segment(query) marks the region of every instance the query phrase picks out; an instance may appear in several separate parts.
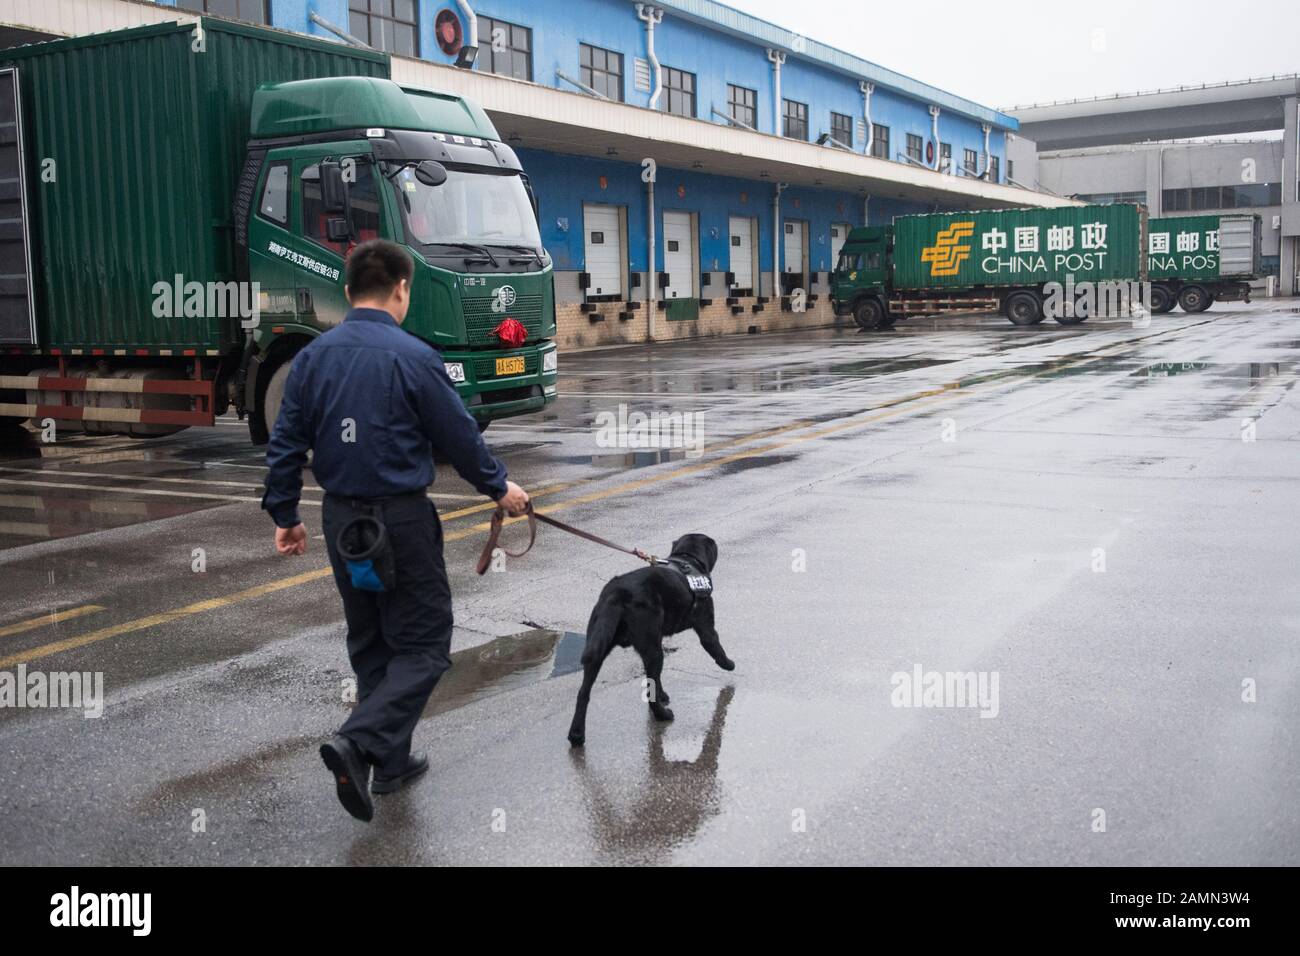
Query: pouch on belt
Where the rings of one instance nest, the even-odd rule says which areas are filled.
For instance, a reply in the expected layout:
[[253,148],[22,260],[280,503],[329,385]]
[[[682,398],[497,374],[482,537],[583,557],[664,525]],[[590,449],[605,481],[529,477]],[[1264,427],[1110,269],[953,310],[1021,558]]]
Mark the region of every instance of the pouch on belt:
[[395,559],[387,529],[381,520],[372,514],[358,514],[345,523],[338,533],[336,546],[348,569],[352,586],[359,590],[380,593],[393,590],[396,585]]

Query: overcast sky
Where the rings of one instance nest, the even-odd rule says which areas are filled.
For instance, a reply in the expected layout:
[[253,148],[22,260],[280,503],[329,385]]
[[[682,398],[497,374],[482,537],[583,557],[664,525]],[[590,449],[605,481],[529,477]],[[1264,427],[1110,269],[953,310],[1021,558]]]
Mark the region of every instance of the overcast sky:
[[734,7],[984,105],[996,107],[1261,76],[1300,73],[1300,0],[1048,0],[995,0],[798,0],[724,0]]

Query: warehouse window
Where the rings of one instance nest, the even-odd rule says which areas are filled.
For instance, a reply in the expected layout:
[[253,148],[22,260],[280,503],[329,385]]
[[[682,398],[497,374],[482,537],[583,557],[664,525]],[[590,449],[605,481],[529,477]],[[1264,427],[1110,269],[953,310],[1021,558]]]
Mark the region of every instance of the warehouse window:
[[580,82],[604,97],[620,102],[624,101],[623,82],[623,54],[586,44],[580,44]]
[[756,110],[757,94],[755,90],[730,84],[728,84],[728,112],[731,119],[736,122],[752,128],[756,128]]
[[952,172],[952,145],[949,143],[941,143],[940,148],[940,171],[947,172]]
[[922,154],[923,142],[921,136],[908,133],[906,139],[906,156],[910,159],[918,163],[922,162]]
[[[379,203],[371,167],[367,165],[358,164],[356,168],[356,180],[348,187],[352,220],[354,243],[360,243],[379,237],[380,220]],[[342,217],[342,213],[326,213],[322,199],[320,179],[302,181],[302,210],[303,232],[308,238],[342,256],[353,243],[330,242],[328,238],[328,219]]]
[[485,55],[479,62],[491,73],[532,81],[532,32],[530,28],[480,15],[478,15],[480,48]]
[[973,176],[978,174],[978,153],[974,150],[964,149],[964,169],[966,173]]
[[695,74],[665,66],[663,70],[664,86],[667,94],[666,107],[667,112],[688,117],[696,117]]
[[1147,200],[1146,191],[1132,191],[1130,192],[1123,192],[1096,194],[1082,194],[1072,197],[1086,203],[1102,205],[1118,203],[1138,203],[1145,204]]
[[1008,158],[1007,167],[1008,168],[1007,175],[1008,181],[1014,180],[1014,161]]
[[872,141],[871,156],[888,159],[890,155],[890,131],[889,127],[877,124],[872,124]]
[[349,30],[354,36],[376,49],[404,56],[418,56],[418,17],[415,0],[349,0]]
[[852,148],[853,144],[853,118],[847,115],[831,112],[830,117],[831,137],[841,145]]
[[267,0],[179,0],[177,6],[182,9],[261,24],[269,23]]
[[989,168],[989,181],[997,184],[1000,180],[1000,158],[996,156],[991,156]]
[[281,225],[287,224],[288,215],[289,162],[276,162],[269,167],[259,204],[259,212],[263,217]]
[[1282,190],[1280,183],[1257,183],[1221,186],[1181,188],[1163,190],[1162,197],[1164,211],[1194,211],[1275,206],[1281,204]]
[[808,141],[808,108],[806,104],[784,98],[783,103],[783,136]]

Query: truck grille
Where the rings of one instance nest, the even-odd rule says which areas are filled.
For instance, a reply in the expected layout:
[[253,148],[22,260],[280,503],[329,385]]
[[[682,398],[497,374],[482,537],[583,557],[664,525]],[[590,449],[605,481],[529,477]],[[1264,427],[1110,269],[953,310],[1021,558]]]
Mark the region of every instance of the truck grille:
[[492,299],[488,297],[462,299],[462,308],[470,345],[483,345],[500,344],[492,332],[507,317],[513,318],[525,326],[530,341],[542,336],[542,294],[526,294],[517,296],[513,305],[505,313],[492,311]]

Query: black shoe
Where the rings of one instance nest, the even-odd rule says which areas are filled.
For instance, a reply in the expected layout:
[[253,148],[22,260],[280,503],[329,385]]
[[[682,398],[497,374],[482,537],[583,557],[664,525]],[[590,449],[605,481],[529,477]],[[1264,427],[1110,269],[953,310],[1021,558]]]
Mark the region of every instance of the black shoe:
[[371,786],[371,792],[375,794],[388,794],[396,791],[425,773],[429,767],[429,763],[427,755],[421,752],[409,754],[406,769],[396,776],[388,777],[382,776],[376,773]]
[[367,822],[373,820],[374,808],[368,787],[371,769],[358,749],[348,738],[337,734],[332,740],[320,746],[320,754],[325,764],[335,776],[337,793],[340,803],[355,818]]

